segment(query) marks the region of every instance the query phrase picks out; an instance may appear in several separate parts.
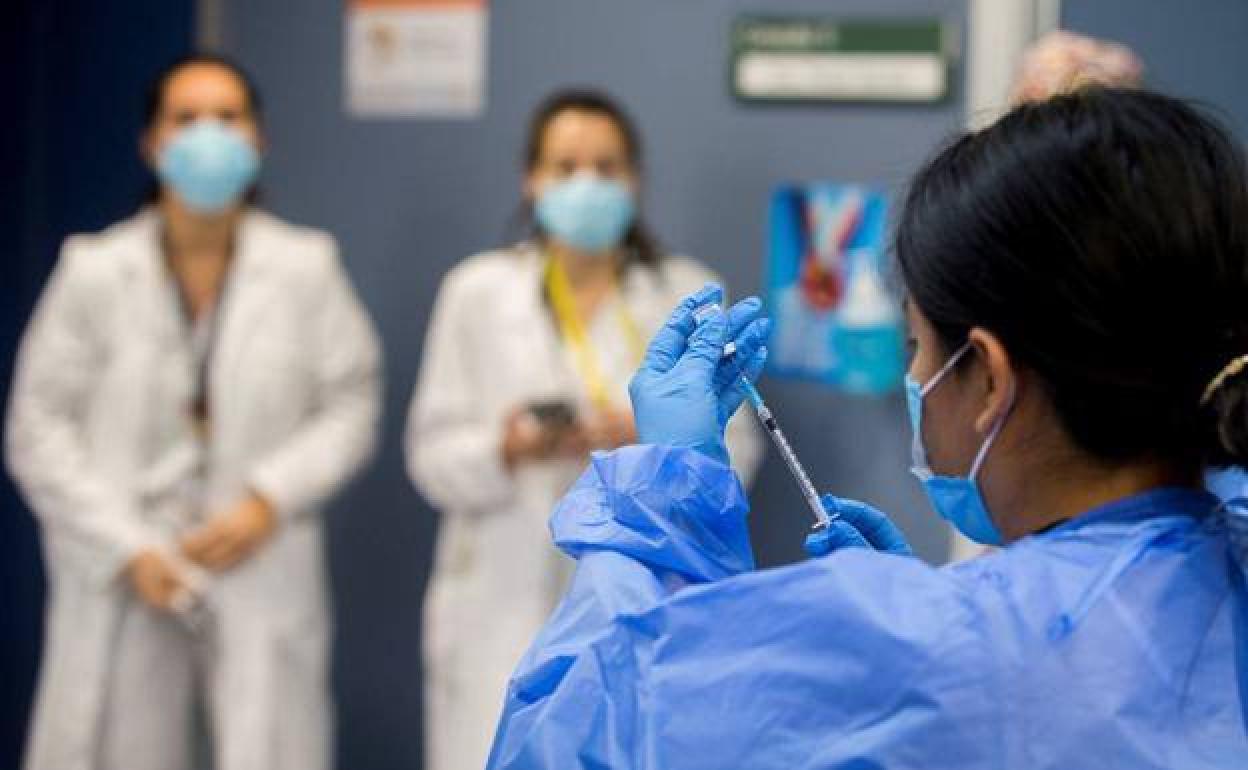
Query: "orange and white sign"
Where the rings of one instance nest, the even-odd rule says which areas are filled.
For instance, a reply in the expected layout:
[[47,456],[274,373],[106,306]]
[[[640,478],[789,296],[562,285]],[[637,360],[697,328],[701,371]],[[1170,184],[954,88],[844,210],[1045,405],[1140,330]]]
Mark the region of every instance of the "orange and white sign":
[[345,58],[345,99],[348,112],[357,117],[473,118],[483,113],[485,105],[488,10],[487,0],[350,0],[346,5]]

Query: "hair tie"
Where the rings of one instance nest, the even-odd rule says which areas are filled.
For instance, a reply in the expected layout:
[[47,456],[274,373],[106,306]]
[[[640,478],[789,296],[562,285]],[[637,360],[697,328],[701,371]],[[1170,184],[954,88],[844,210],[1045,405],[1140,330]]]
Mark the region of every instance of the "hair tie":
[[1232,359],[1207,385],[1199,402],[1201,406],[1205,406],[1220,387],[1224,384],[1227,379],[1240,373],[1248,364],[1248,353]]

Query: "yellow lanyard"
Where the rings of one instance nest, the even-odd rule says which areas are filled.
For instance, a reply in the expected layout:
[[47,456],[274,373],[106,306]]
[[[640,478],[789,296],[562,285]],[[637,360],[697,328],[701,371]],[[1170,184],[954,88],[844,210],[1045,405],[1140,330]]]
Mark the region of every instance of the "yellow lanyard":
[[[545,284],[562,338],[571,348],[577,368],[594,404],[600,408],[604,408],[611,403],[610,388],[603,373],[597,352],[577,311],[572,289],[565,270],[557,260],[548,257],[545,272]],[[634,356],[634,364],[639,363],[644,351],[643,339],[637,324],[629,312],[617,291],[617,319],[627,338]]]

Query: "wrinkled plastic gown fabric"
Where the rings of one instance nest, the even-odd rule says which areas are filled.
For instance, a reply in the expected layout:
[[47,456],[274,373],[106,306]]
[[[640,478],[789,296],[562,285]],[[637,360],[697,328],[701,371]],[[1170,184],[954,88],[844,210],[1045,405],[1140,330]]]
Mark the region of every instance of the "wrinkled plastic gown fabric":
[[1248,493],[1248,472],[1240,468],[1231,467],[1207,471],[1205,478],[1206,487],[1216,495],[1225,500],[1243,497]]
[[641,445],[597,456],[551,517],[556,544],[580,561],[572,587],[513,675],[490,761],[491,768],[1248,768],[1245,705],[1248,690],[1244,576],[1227,536],[1227,516],[1212,495],[1194,490],[1164,489],[1116,502],[983,558],[947,568],[934,569],[915,559],[854,549],[785,568],[754,572],[745,519],[748,502],[729,468],[690,450]]

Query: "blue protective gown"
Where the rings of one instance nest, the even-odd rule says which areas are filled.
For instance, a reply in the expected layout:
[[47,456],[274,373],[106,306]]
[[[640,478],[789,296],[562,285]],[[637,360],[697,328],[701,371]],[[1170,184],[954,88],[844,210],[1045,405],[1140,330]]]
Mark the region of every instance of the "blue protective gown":
[[1245,594],[1240,514],[1216,511],[1217,498],[1194,489],[1161,489],[1113,503],[978,560],[938,569],[911,558],[853,549],[789,567],[754,572],[745,519],[747,500],[729,468],[693,451],[643,445],[598,455],[551,517],[556,544],[580,561],[572,587],[513,675],[490,761],[490,768],[1248,768],[1248,598]]
[[1248,472],[1241,468],[1231,467],[1207,472],[1205,478],[1206,488],[1224,500],[1248,497]]

